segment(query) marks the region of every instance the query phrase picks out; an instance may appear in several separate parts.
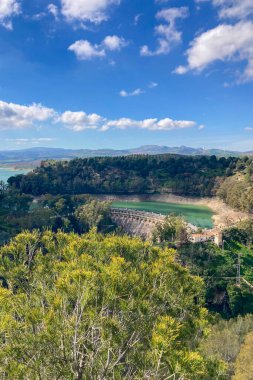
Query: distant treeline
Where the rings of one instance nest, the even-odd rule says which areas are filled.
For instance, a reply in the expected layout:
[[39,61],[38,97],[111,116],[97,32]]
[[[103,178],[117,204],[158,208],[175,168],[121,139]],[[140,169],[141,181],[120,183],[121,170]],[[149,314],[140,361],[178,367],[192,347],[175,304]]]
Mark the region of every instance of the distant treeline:
[[180,195],[199,196],[210,196],[214,195],[221,182],[228,176],[232,174],[238,164],[239,159],[234,157],[224,158],[218,158],[214,156],[185,156],[166,154],[164,155],[136,155],[125,157],[104,157],[77,159],[61,162],[50,161],[42,162],[41,166],[31,173],[9,178],[9,185],[24,193],[36,196],[48,193],[53,195],[62,194],[119,194],[169,192]]

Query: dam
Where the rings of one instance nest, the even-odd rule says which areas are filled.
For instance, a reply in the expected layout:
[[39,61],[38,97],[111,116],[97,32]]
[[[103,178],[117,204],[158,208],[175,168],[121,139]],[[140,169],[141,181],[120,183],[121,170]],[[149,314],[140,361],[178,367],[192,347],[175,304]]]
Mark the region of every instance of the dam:
[[[112,220],[128,234],[132,236],[136,236],[140,237],[144,240],[152,240],[153,233],[157,225],[157,224],[161,224],[165,221],[166,215],[156,213],[152,212],[142,211],[125,208],[119,208],[111,207],[111,216]],[[223,239],[221,230],[215,229],[204,229],[201,233],[197,233],[198,227],[189,223],[187,224],[188,228],[189,240],[193,243],[201,243],[209,241],[213,242],[218,246],[222,245],[222,241]]]
[[148,212],[129,209],[117,208],[111,207],[111,216],[113,221],[127,233],[133,236],[138,236],[146,240],[151,240],[153,232],[157,224],[165,221],[165,215],[153,213],[154,212]]

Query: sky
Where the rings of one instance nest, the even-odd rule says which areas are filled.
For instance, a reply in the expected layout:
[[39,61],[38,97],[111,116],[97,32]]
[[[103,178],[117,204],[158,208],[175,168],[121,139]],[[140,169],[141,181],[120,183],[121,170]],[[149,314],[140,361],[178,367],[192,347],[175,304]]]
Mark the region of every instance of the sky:
[[88,148],[93,149],[106,148],[123,149],[147,145],[185,146],[249,151],[253,149],[253,0],[127,0],[0,0],[0,150],[19,149],[34,147]]

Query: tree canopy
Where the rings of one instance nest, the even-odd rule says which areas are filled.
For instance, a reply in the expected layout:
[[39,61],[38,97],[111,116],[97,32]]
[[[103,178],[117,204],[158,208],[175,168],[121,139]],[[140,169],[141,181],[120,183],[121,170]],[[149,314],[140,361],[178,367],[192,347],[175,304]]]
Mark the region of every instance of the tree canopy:
[[207,330],[207,311],[202,306],[202,280],[193,276],[185,269],[175,262],[174,251],[170,249],[162,250],[140,240],[123,237],[98,235],[93,231],[87,235],[78,236],[73,234],[45,232],[24,232],[16,237],[7,245],[0,249],[0,270],[1,274],[0,301],[0,375],[2,379],[34,380],[45,379],[92,379],[165,379],[172,375],[178,380],[214,379],[221,363],[216,362],[211,365],[198,349],[199,340]]
[[76,159],[66,162],[42,162],[41,166],[31,173],[10,178],[8,182],[12,186],[24,193],[35,195],[39,195],[49,193],[54,195],[61,194],[119,194],[161,192],[172,192],[176,194],[198,196],[210,196],[214,194],[219,182],[226,175],[228,168],[235,169],[238,159],[234,158],[221,158],[201,156],[196,157],[164,154],[152,156],[146,155],[141,155],[117,157],[103,157]]

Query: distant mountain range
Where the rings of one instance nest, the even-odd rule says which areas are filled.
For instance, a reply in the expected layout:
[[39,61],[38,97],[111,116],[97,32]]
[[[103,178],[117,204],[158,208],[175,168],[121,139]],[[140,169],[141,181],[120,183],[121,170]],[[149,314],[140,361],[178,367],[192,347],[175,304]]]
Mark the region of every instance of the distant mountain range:
[[107,149],[100,149],[96,150],[88,149],[80,149],[76,150],[72,149],[54,148],[39,147],[19,150],[0,151],[0,166],[12,166],[26,168],[26,167],[30,168],[38,166],[41,161],[50,159],[57,160],[67,160],[79,157],[82,158],[87,157],[106,156],[119,156],[137,154],[148,154],[152,155],[161,154],[165,154],[196,155],[215,155],[220,157],[223,156],[232,156],[253,155],[253,151],[247,152],[229,151],[218,149],[211,149],[193,148],[185,146],[176,147],[172,147],[152,145],[146,145],[138,148],[121,150]]

